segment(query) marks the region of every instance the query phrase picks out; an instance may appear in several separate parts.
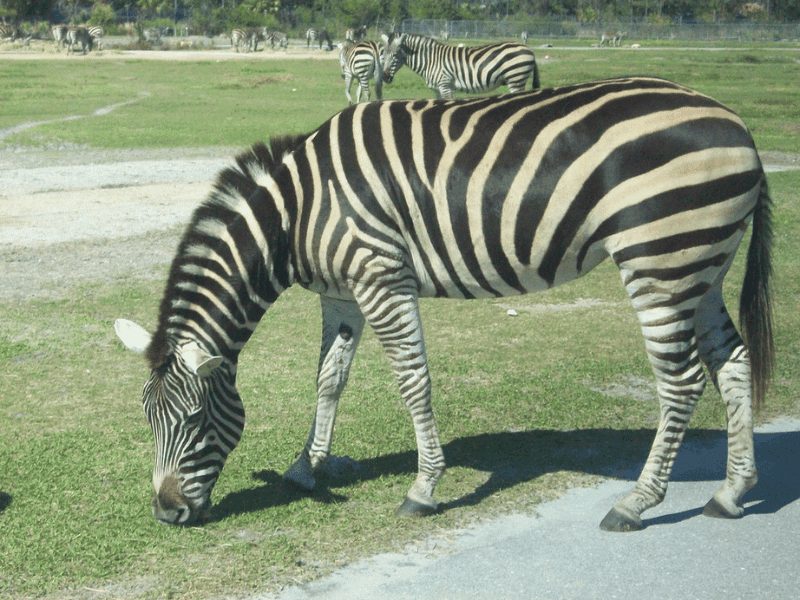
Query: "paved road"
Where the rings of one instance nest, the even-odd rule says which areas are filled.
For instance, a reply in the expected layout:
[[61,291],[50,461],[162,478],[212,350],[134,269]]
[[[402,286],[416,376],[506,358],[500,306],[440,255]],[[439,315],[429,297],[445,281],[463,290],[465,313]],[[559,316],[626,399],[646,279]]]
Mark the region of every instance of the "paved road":
[[[624,534],[602,532],[597,526],[614,501],[631,489],[631,481],[607,481],[595,489],[574,489],[561,499],[541,506],[538,516],[510,516],[461,533],[451,547],[437,556],[414,554],[386,554],[352,565],[324,580],[285,590],[279,596],[261,595],[252,600],[376,600],[562,599],[711,600],[800,600],[800,421],[785,419],[757,429],[756,451],[761,481],[745,498],[746,515],[742,520],[730,521],[702,517],[701,510],[718,486],[719,470],[727,455],[723,436],[714,445],[686,444],[681,451],[667,498],[660,506],[644,514],[645,530]],[[634,467],[624,478],[636,479],[639,467]]]

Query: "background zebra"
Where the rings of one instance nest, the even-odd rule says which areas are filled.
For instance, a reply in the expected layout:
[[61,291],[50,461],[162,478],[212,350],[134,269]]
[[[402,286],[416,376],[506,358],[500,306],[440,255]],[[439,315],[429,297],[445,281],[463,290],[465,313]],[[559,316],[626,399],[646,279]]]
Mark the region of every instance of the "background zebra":
[[5,40],[7,39],[13,42],[17,39],[25,37],[25,34],[19,26],[11,24],[0,23],[0,40]]
[[354,78],[358,81],[357,102],[361,102],[362,92],[366,101],[370,101],[369,82],[371,78],[375,78],[375,91],[377,99],[382,99],[382,92],[381,47],[377,42],[368,41],[355,44],[347,44],[342,47],[339,58],[343,77],[345,82],[345,92],[349,103],[353,105],[350,89]]
[[610,46],[620,46],[622,38],[627,35],[627,32],[618,31],[613,33],[607,32],[601,34],[601,40],[600,44],[601,46],[608,42]]
[[328,50],[333,50],[333,46],[331,38],[327,31],[325,30],[313,28],[309,28],[306,33],[307,45],[307,50],[313,42],[319,42],[319,49],[321,49],[323,42],[327,42]]
[[104,36],[104,30],[102,26],[96,25],[86,27],[88,33],[92,40],[92,47],[96,46],[98,50],[102,50],[102,44],[101,40]]
[[[432,493],[446,466],[431,406],[431,388],[418,305],[418,297],[491,298],[543,290],[579,278],[608,257],[616,264],[638,317],[657,384],[661,418],[650,454],[634,490],[614,506],[600,527],[618,531],[642,528],[641,513],[663,500],[673,463],[695,406],[706,384],[704,362],[727,407],[729,448],[726,480],[705,508],[706,515],[741,517],[741,496],[756,483],[751,404],[763,401],[774,360],[770,310],[771,203],[758,154],[745,124],[730,109],[697,92],[656,78],[621,78],[515,94],[449,101],[399,101],[358,104],[336,115],[306,139],[275,140],[271,151],[259,144],[220,175],[210,199],[197,210],[174,259],[154,336],[129,321],[117,321],[115,328],[127,347],[146,353],[152,371],[143,391],[144,409],[156,437],[154,516],[167,522],[188,523],[205,517],[220,469],[241,436],[245,413],[235,387],[238,356],[264,313],[285,289],[296,283],[321,295],[323,324],[316,415],[307,444],[285,478],[309,489],[315,485],[314,471],[329,455],[336,408],[365,323],[369,323],[384,347],[416,429],[419,473],[399,513],[424,515],[438,509]],[[744,344],[723,303],[722,282],[749,223],[753,226],[740,302]]]
[[347,42],[358,43],[365,39],[367,31],[367,25],[363,25],[358,28],[350,28],[346,30],[345,38]]
[[243,47],[247,53],[251,47],[251,36],[253,32],[248,30],[247,28],[233,28],[230,35],[231,47],[237,52],[241,52]]
[[277,31],[271,31],[266,36],[266,40],[270,45],[271,49],[274,49],[276,45],[281,48],[288,48],[288,39],[285,33]]
[[82,54],[85,54],[93,49],[94,40],[85,26],[71,27],[73,26],[67,28],[66,41],[68,52],[72,53],[75,49],[76,44],[80,44]]
[[454,90],[470,92],[486,92],[507,84],[511,92],[523,91],[528,79],[532,77],[533,89],[540,87],[538,69],[533,52],[524,45],[517,43],[502,43],[476,47],[455,47],[442,44],[431,38],[410,34],[384,36],[385,46],[382,59],[385,83],[391,83],[396,72],[405,64],[412,70],[424,78],[428,87],[435,90],[438,98],[452,98]]
[[59,46],[65,46],[67,42],[66,41],[68,26],[63,24],[55,25],[51,28],[51,33],[55,43],[56,49],[57,51],[59,48]]

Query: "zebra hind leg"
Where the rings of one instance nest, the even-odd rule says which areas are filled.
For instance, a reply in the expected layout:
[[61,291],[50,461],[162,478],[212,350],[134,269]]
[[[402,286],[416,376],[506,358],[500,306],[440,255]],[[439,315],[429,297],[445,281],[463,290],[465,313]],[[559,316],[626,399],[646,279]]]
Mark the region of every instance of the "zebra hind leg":
[[362,310],[384,348],[399,386],[401,395],[411,415],[415,431],[418,454],[418,474],[403,503],[397,511],[397,516],[423,516],[435,513],[439,508],[432,495],[436,485],[446,468],[444,456],[431,404],[431,385],[416,292],[416,283],[411,280],[399,282],[391,282],[399,286],[393,289],[388,285],[376,293],[369,289],[362,290]]
[[641,515],[644,511],[659,504],[665,496],[671,471],[692,414],[705,386],[705,377],[694,332],[693,317],[685,304],[675,307],[671,316],[664,316],[663,303],[654,299],[650,310],[637,307],[650,362],[656,377],[661,416],[655,439],[644,467],[633,491],[616,503],[600,524],[602,530],[619,532],[639,530],[643,527]]
[[751,399],[751,370],[747,351],[724,305],[720,287],[715,287],[714,292],[707,295],[697,312],[697,330],[701,357],[706,364],[713,381],[719,391],[726,406],[728,444],[726,478],[723,484],[704,508],[703,515],[724,518],[737,518],[743,515],[742,496],[757,483],[757,474],[754,453],[752,404]]
[[315,487],[316,482],[314,474],[324,463],[330,455],[334,425],[340,395],[347,382],[352,361],[362,334],[365,321],[356,303],[321,297],[323,321],[323,331],[317,382],[318,388],[318,397],[316,413],[307,442],[299,456],[283,476],[285,480],[303,490],[310,491]]

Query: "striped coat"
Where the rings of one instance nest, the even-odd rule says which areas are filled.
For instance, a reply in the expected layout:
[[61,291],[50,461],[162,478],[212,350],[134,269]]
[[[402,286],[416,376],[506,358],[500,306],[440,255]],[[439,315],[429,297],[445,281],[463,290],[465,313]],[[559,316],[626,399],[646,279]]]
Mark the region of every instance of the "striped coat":
[[[544,290],[579,278],[608,257],[617,267],[639,321],[656,382],[660,421],[650,454],[634,489],[614,505],[600,527],[618,531],[642,528],[641,513],[663,500],[673,463],[695,406],[706,385],[705,365],[728,410],[728,463],[725,481],[706,506],[706,515],[741,517],[743,494],[758,481],[753,452],[752,406],[764,400],[773,360],[770,308],[771,204],[760,159],[745,124],[730,109],[699,93],[658,78],[622,78],[508,95],[449,101],[389,101],[358,104],[336,115],[307,138],[279,140],[238,157],[238,166],[221,174],[211,197],[195,214],[173,262],[154,336],[125,320],[116,327],[127,347],[146,353],[152,371],[142,398],[156,441],[154,514],[163,521],[185,523],[204,519],[221,466],[241,436],[245,415],[235,385],[238,357],[263,314],[285,289],[296,283],[322,296],[323,336],[318,373],[318,404],[307,446],[284,476],[308,490],[315,485],[314,472],[330,454],[335,412],[365,323],[369,324],[384,347],[416,430],[419,474],[399,512],[424,515],[438,509],[432,493],[446,466],[431,403],[431,386],[418,302],[420,297],[495,298]],[[722,282],[749,224],[753,225],[740,301],[741,338],[723,302]]]
[[424,79],[429,88],[435,90],[438,98],[452,98],[454,90],[474,93],[487,92],[506,84],[511,92],[524,90],[528,80],[532,79],[533,89],[540,87],[538,68],[533,52],[523,44],[513,43],[502,43],[476,47],[456,47],[440,43],[431,38],[410,34],[393,34],[389,36],[383,36],[385,44],[382,59],[385,82],[391,83],[396,72],[405,64]]
[[370,98],[369,85],[370,78],[375,80],[375,91],[377,99],[382,99],[382,89],[381,50],[380,44],[370,41],[354,44],[346,44],[340,51],[340,65],[345,83],[345,92],[349,103],[353,104],[350,89],[354,79],[358,82],[357,102],[361,102],[362,94],[368,102]]

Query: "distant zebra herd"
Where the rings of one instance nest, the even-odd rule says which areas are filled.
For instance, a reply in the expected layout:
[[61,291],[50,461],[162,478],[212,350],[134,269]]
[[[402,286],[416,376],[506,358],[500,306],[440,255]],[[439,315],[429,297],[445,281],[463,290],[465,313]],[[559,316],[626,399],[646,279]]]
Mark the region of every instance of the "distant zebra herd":
[[540,87],[539,73],[533,52],[523,44],[509,42],[469,48],[451,46],[425,36],[395,33],[383,36],[383,44],[370,41],[355,43],[348,41],[341,46],[340,64],[345,85],[345,93],[349,103],[353,103],[350,91],[353,79],[358,81],[357,103],[363,98],[370,100],[369,81],[374,78],[377,99],[382,99],[382,84],[392,82],[397,71],[405,64],[416,73],[424,78],[429,87],[434,89],[438,98],[452,98],[455,90],[473,93],[487,92],[506,84],[511,92],[524,90],[529,79],[534,90]]
[[231,31],[230,39],[232,48],[237,52],[257,52],[259,41],[269,45],[273,49],[277,46],[285,49],[288,45],[288,40],[285,33],[277,31],[272,31],[265,27],[250,27],[246,28],[236,28]]

